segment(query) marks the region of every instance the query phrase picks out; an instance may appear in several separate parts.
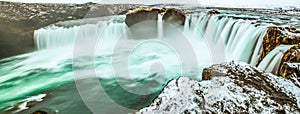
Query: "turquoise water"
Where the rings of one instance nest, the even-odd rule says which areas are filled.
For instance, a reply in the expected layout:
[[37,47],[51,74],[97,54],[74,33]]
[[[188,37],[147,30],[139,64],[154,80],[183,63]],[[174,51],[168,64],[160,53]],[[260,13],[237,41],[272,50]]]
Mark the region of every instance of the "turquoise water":
[[[127,71],[127,65],[120,62],[113,63],[109,60],[114,56],[121,57],[124,55],[116,54],[117,55],[103,54],[95,57],[95,63],[85,60],[87,57],[72,58],[72,52],[67,52],[69,51],[68,47],[53,49],[43,50],[23,55],[1,60],[1,64],[0,69],[1,73],[0,92],[3,94],[0,94],[0,109],[4,109],[19,103],[22,102],[29,102],[28,98],[41,94],[46,94],[45,100],[49,95],[50,99],[54,99],[51,97],[57,97],[68,98],[61,101],[62,102],[70,97],[67,91],[77,92],[76,88],[72,87],[65,92],[55,90],[55,88],[62,88],[70,84],[74,86],[74,70],[87,72],[81,75],[87,76],[76,80],[83,80],[90,77],[88,76],[90,71],[96,71],[97,73],[94,78],[100,82],[105,92],[116,102],[120,105],[132,109],[137,109],[147,105],[159,92],[167,81],[182,75],[178,61],[176,64],[176,58],[167,47],[156,45],[152,42],[148,44],[144,44],[145,47],[142,46],[131,55],[131,57],[128,70],[131,74],[130,78],[126,73],[119,72],[114,74],[111,68],[113,65],[120,66],[122,70]],[[155,67],[151,70],[151,64],[159,61],[166,62],[165,72],[160,69],[154,69],[160,67]],[[128,89],[132,90],[136,89],[139,91],[147,90],[149,94],[145,95],[139,95],[129,92]],[[153,81],[152,86],[141,90],[138,87],[152,80]],[[73,61],[74,59],[78,60],[79,58],[84,63],[79,66],[74,66]],[[147,45],[155,45],[157,49],[150,51]],[[52,93],[67,93],[62,96],[51,96]],[[48,105],[53,106],[56,111],[60,107],[54,105]],[[144,53],[152,51],[154,53]],[[81,98],[77,95],[77,100]],[[89,85],[92,87],[98,85]],[[47,100],[41,102],[48,102]]]
[[[38,51],[8,58],[0,60],[0,111],[7,112],[29,113],[38,110],[44,110],[50,113],[93,113],[89,110],[107,113],[126,113],[147,106],[159,93],[169,80],[183,76],[187,76],[200,81],[202,69],[214,63],[214,55],[223,49],[224,53],[224,61],[231,60],[241,60],[250,63],[257,61],[257,46],[263,35],[266,29],[265,27],[255,27],[249,22],[241,22],[226,17],[220,18],[216,16],[207,16],[200,14],[189,16],[183,28],[175,28],[158,20],[158,37],[151,39],[134,39],[130,38],[129,29],[124,22],[116,22],[112,20],[100,21],[95,24],[87,24],[68,28],[52,26],[35,31],[35,41]],[[218,44],[217,40],[221,40],[224,45],[221,49],[216,46],[212,46],[209,42],[214,42],[214,45]],[[244,55],[250,55],[254,56],[246,59]],[[123,16],[117,16],[118,20],[125,18]]]

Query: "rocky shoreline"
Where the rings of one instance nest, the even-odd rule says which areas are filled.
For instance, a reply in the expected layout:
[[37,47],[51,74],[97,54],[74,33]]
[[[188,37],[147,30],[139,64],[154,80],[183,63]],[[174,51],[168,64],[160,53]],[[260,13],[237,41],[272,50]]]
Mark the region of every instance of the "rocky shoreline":
[[200,82],[184,77],[170,81],[158,97],[154,100],[150,106],[142,109],[136,113],[147,114],[156,113],[160,114],[169,113],[183,113],[187,114],[192,113],[300,113],[300,89],[288,80],[282,78],[271,74],[262,72],[255,68],[245,63],[233,61],[227,63],[217,64],[205,69],[203,73],[202,81]]

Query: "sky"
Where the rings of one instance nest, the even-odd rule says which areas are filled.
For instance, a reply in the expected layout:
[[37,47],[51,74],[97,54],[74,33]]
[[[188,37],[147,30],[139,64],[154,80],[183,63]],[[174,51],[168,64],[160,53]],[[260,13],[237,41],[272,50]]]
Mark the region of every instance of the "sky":
[[152,4],[171,3],[188,4],[197,5],[208,6],[227,7],[249,8],[271,8],[284,7],[282,8],[289,7],[295,7],[300,8],[300,0],[0,0],[1,1],[12,1],[17,2],[36,3],[79,3],[79,4],[88,2],[92,2],[105,4],[118,3],[122,3],[141,4]]

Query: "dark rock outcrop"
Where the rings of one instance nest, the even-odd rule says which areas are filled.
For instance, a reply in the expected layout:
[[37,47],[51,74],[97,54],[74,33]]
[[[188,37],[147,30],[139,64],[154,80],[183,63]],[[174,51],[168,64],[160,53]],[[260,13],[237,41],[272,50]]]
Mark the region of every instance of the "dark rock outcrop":
[[[176,27],[184,25],[186,17],[184,13],[178,9],[171,8],[169,9],[152,7],[148,7],[146,8],[138,8],[134,10],[130,11],[126,14],[126,17],[125,22],[130,29],[132,36],[128,38],[137,39],[148,39],[157,38],[158,36],[158,16],[161,15],[162,15],[162,20],[159,20],[165,22],[172,25]],[[165,32],[168,30],[164,31]]]
[[297,44],[300,43],[300,34],[294,33],[293,33],[292,29],[288,29],[280,27],[269,27],[266,34],[263,39],[263,46],[262,53],[257,64],[258,65],[263,59],[266,55],[278,46],[282,44],[289,45]]
[[148,8],[138,8],[127,13],[126,16],[125,22],[129,27],[135,24],[145,21],[154,20],[156,21],[158,18],[158,14],[160,14],[160,9],[150,7]]
[[212,10],[208,11],[208,14],[220,14],[220,12],[216,10]]
[[39,110],[36,111],[30,114],[49,114],[47,112]]
[[200,82],[184,77],[170,81],[159,96],[154,101],[149,107],[141,109],[138,113],[214,113],[299,113],[300,105],[300,89],[288,80],[268,73],[264,73],[245,63],[233,62],[217,64],[205,69],[203,75],[203,79],[210,79],[208,80],[204,80]]
[[135,24],[145,21],[153,20],[156,21],[158,20],[158,15],[161,14],[162,16],[162,18],[165,22],[176,25],[184,25],[186,17],[184,13],[179,9],[171,8],[169,9],[152,7],[149,7],[145,8],[138,8],[134,10],[130,11],[126,14],[126,17],[125,22],[129,27]]
[[183,26],[185,22],[186,17],[184,13],[181,11],[177,9],[171,8],[173,9],[167,9],[163,14],[163,20],[168,23],[171,24],[172,24],[176,26]]
[[160,15],[160,9],[151,7],[147,7],[149,8],[138,8],[127,13],[126,16],[125,22],[129,28],[132,34],[130,35],[133,35],[127,38],[131,39],[149,39],[156,38],[158,33],[157,26],[158,15]]

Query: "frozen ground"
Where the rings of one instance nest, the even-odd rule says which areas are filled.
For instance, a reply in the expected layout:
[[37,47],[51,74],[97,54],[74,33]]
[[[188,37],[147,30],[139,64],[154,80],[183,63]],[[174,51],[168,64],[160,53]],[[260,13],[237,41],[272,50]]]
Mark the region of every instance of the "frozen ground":
[[300,0],[183,0],[134,0],[0,0],[3,1],[13,1],[17,2],[36,3],[82,3],[91,2],[107,4],[116,3],[122,3],[141,4],[154,4],[171,3],[188,4],[208,6],[225,7],[247,8],[292,8],[297,7],[295,8],[300,8]]

